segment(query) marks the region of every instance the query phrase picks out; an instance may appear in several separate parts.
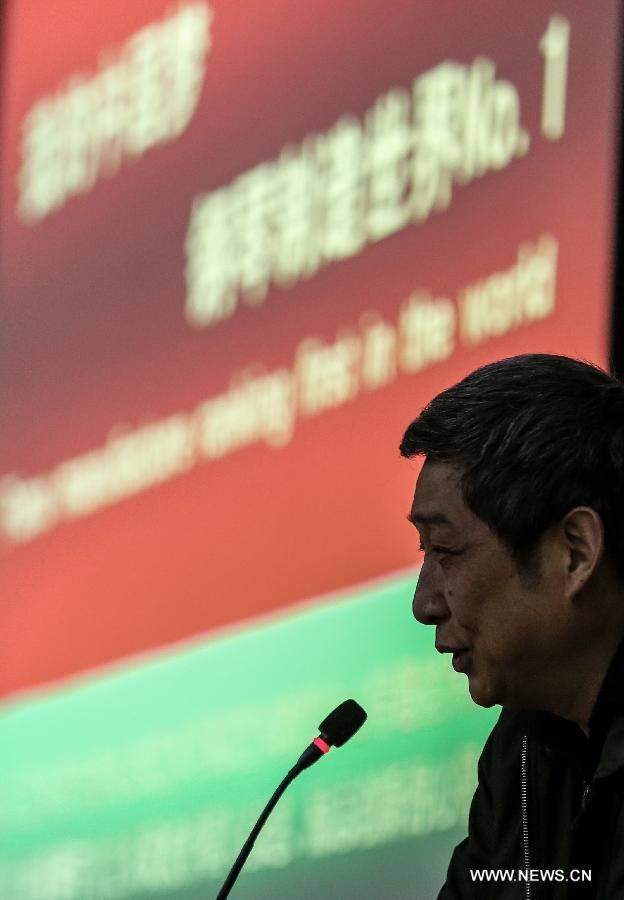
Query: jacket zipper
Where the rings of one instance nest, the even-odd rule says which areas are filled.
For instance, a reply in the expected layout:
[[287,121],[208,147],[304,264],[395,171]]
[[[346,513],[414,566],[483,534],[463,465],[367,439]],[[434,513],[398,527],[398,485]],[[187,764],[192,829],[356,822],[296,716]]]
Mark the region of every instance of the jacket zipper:
[[522,743],[521,762],[521,803],[523,844],[525,872],[527,873],[527,879],[525,882],[525,896],[526,900],[530,900],[531,894],[530,882],[528,880],[528,874],[530,867],[530,859],[528,829],[527,798],[527,769],[528,739],[527,735],[523,735]]

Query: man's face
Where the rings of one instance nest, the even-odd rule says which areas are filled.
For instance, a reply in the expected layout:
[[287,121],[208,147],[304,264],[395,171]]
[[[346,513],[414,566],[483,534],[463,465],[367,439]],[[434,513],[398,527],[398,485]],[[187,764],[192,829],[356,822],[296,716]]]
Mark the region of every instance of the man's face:
[[453,668],[467,675],[470,693],[475,703],[487,707],[498,703],[510,706],[539,706],[540,684],[551,678],[563,661],[559,655],[566,643],[565,605],[560,603],[561,583],[553,572],[549,577],[540,552],[536,571],[521,575],[511,554],[491,530],[466,507],[461,496],[460,468],[448,463],[426,461],[417,483],[410,518],[419,530],[425,558],[413,602],[413,613],[417,620],[436,627],[436,648],[441,652],[453,652]]

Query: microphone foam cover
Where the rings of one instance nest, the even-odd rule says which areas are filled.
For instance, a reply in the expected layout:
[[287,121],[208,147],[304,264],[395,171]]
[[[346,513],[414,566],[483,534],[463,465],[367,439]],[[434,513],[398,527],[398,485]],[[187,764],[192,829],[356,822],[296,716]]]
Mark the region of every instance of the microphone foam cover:
[[348,699],[343,702],[327,716],[319,726],[319,730],[333,746],[340,747],[355,734],[366,720],[367,714],[359,704],[353,699]]

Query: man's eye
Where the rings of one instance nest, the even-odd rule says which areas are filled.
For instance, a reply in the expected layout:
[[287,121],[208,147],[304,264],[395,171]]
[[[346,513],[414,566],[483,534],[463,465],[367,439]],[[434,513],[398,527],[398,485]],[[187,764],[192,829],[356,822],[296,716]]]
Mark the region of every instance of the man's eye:
[[421,552],[430,553],[435,553],[440,556],[451,555],[459,555],[459,551],[452,551],[448,549],[434,546],[427,550],[420,542],[419,549]]

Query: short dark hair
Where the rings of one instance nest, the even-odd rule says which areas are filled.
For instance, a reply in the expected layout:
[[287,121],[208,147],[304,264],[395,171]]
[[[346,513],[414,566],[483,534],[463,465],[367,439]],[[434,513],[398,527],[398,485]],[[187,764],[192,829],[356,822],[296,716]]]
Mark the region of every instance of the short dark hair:
[[559,355],[525,354],[495,361],[481,367],[433,398],[406,430],[399,448],[404,458],[423,454],[429,459],[461,465],[461,485],[464,504],[506,544],[518,564],[528,564],[541,535],[577,505],[589,506],[599,514],[604,525],[605,547],[613,559],[620,579],[624,581],[624,384],[600,368],[588,362]]

